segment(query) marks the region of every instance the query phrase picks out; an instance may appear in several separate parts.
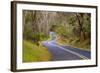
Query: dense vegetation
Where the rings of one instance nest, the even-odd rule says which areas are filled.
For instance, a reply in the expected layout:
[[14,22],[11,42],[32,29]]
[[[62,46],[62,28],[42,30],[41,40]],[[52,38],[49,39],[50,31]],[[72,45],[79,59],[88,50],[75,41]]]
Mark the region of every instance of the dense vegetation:
[[24,47],[23,54],[23,62],[36,62],[43,61],[47,61],[51,60],[51,55],[45,47],[41,46],[39,46],[39,47],[34,44],[30,41],[28,41],[24,40],[23,43],[23,49]]
[[[32,53],[29,53],[32,56],[28,57],[28,56],[25,51],[27,50],[27,52],[28,52],[28,48],[32,45],[34,46],[32,47],[31,48],[31,49],[35,47],[37,47],[37,52],[39,47],[42,51],[45,51],[44,54],[49,57],[46,57],[48,61],[50,59],[50,55],[51,54],[47,55],[47,49],[46,51],[42,48],[44,48],[41,43],[41,41],[44,41],[50,39],[49,34],[51,30],[55,32],[57,35],[57,43],[59,44],[66,45],[70,45],[74,47],[82,48],[84,50],[90,50],[91,31],[91,15],[88,13],[80,13],[64,12],[60,12],[44,11],[35,11],[27,10],[23,10],[23,31],[24,45],[23,52],[25,52],[23,55],[23,60],[28,61],[28,59],[33,59],[35,59],[32,54],[36,52],[36,51]],[[30,46],[27,44],[31,43],[31,45]],[[26,57],[28,58],[27,60]],[[37,61],[36,59],[35,61]]]

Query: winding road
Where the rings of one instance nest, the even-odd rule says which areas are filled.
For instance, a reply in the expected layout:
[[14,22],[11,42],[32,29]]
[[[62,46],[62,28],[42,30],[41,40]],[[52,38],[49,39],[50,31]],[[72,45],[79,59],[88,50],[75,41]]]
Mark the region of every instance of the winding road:
[[56,61],[67,60],[79,60],[90,59],[91,57],[91,53],[90,52],[81,50],[77,48],[75,48],[68,46],[62,46],[57,44],[55,40],[50,40],[52,41],[45,41],[44,40],[43,45],[48,48],[48,49],[51,53],[52,55],[52,61]]

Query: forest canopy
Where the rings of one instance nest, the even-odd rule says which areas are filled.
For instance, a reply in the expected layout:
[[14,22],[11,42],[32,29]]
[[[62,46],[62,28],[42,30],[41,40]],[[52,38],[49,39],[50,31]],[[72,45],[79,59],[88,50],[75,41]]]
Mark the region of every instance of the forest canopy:
[[88,50],[88,51],[90,50],[91,34],[91,14],[89,13],[84,13],[68,12],[60,12],[48,11],[44,11],[28,10],[23,10],[23,39],[26,40],[33,42],[35,45],[39,46],[41,41],[45,41],[51,38],[50,37],[49,35],[51,31],[55,32],[57,35],[57,43],[59,44],[66,45],[70,45],[74,47],[82,48],[84,50]]
[[[91,31],[91,14],[89,13],[80,13],[64,12],[60,12],[44,11],[35,11],[23,10],[23,19],[24,17],[23,24],[24,29],[23,27],[24,32],[23,30],[23,35],[24,39],[32,40],[34,42],[38,44],[38,42],[44,40],[48,39],[50,30],[52,29],[54,31],[58,34],[58,37],[69,40],[69,44],[72,44],[72,42],[79,43],[79,42],[83,43],[87,41],[88,46],[89,46],[90,45]],[[87,49],[88,48],[90,47],[87,47]]]

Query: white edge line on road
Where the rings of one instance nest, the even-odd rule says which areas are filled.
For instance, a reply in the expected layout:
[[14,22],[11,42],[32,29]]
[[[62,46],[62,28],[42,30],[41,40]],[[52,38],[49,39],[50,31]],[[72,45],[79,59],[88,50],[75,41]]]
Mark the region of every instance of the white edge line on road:
[[84,56],[73,51],[69,50],[57,45],[53,44],[49,42],[48,43],[50,44],[57,47],[61,48],[61,49],[71,53],[78,56],[79,57],[83,58],[84,59],[88,59],[88,58]]

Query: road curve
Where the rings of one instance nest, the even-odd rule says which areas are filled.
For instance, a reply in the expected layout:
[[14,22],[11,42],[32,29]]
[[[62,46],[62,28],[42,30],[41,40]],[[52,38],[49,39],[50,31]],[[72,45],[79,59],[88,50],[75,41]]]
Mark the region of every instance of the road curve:
[[[84,54],[86,53],[84,51],[80,50],[79,52],[77,49],[76,51],[70,47],[70,48],[68,46],[60,46],[60,45],[56,44],[56,42],[54,40],[53,41],[45,41],[45,42],[43,42],[43,45],[48,48],[48,50],[51,52],[52,55],[52,61],[61,61],[61,60],[81,60],[81,59],[89,59],[90,57],[85,56]],[[81,53],[84,53],[84,54],[81,54]],[[90,52],[89,55],[90,55]],[[80,53],[80,52],[82,52]],[[70,50],[71,49],[71,50]]]

